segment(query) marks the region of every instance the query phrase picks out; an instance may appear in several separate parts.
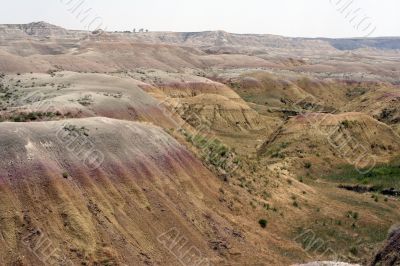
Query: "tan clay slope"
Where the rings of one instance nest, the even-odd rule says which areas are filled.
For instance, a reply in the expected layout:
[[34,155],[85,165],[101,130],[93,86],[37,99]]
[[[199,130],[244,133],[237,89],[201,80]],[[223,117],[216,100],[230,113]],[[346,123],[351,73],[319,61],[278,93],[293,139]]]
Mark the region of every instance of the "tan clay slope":
[[201,126],[205,127],[207,126],[214,130],[225,132],[256,130],[264,129],[267,125],[268,119],[260,115],[248,106],[239,95],[226,85],[205,78],[182,73],[168,73],[157,70],[132,72],[127,75],[138,80],[143,80],[147,84],[140,86],[144,90],[170,107],[173,112],[178,114],[194,127]]
[[274,158],[301,158],[301,161],[311,160],[316,167],[326,168],[340,164],[354,164],[361,168],[380,160],[394,155],[400,148],[400,137],[390,127],[385,124],[380,122],[365,114],[359,113],[346,113],[337,115],[317,113],[310,113],[294,117],[281,126],[259,149],[259,154],[273,157]]
[[214,94],[203,94],[193,97],[185,98],[180,100],[180,104],[176,111],[181,114],[182,118],[194,127],[199,129],[207,127],[211,130],[221,133],[230,134],[242,134],[254,132],[258,132],[262,135],[266,135],[270,134],[278,121],[271,118],[260,115],[254,110],[249,107],[245,102],[236,102],[220,95]]
[[226,85],[201,76],[201,71],[193,71],[196,73],[190,74],[191,73],[168,72],[160,70],[150,69],[146,70],[140,70],[119,74],[122,76],[126,75],[136,80],[140,80],[151,86],[139,86],[156,97],[162,99],[166,97],[173,98],[182,98],[191,97],[202,94],[217,94],[238,102],[243,102],[239,95]]
[[[272,73],[263,71],[242,73],[239,77],[228,79],[225,78],[225,82],[232,85],[237,93],[247,101],[260,105],[265,105],[269,107],[295,108],[297,104],[297,109],[305,108],[308,102],[308,109],[313,108],[316,112],[323,111],[343,110],[344,106],[354,100],[361,99],[361,96],[365,94],[374,93],[378,90],[384,88],[392,88],[388,83],[380,82],[359,82],[351,80],[333,79],[325,79],[314,77],[311,75],[305,75],[290,73]],[[351,109],[345,109],[351,111]]]
[[0,112],[0,115],[4,118],[11,118],[16,116],[21,113],[40,112],[51,112],[59,114],[51,119],[59,119],[65,117],[71,118],[100,116],[119,119],[135,121],[147,121],[163,127],[172,127],[172,122],[169,116],[161,107],[160,103],[139,87],[144,85],[144,83],[130,78],[125,78],[115,77],[104,74],[88,74],[68,72],[58,72],[52,76],[45,74],[33,74],[13,75],[7,76],[3,81],[3,87],[7,87],[6,91],[11,94],[11,105],[3,104],[8,108]]
[[400,124],[400,87],[387,84],[383,84],[383,85],[373,90],[368,91],[359,97],[356,98],[345,107],[346,110],[351,110],[359,112],[363,112],[368,114],[381,121],[391,125]]
[[327,102],[326,104],[323,100],[330,97],[332,94],[336,96],[340,91],[331,90],[329,87],[316,80],[314,81],[309,80],[309,83],[314,86],[306,86],[298,80],[308,80],[300,76],[294,77],[286,77],[262,71],[258,71],[256,72],[252,72],[244,73],[239,77],[231,79],[228,81],[239,95],[248,102],[271,108],[288,108],[292,105],[302,101],[321,102],[328,106],[331,108],[332,104]]
[[[208,258],[214,263],[221,264],[224,259],[246,262],[264,261],[274,264],[278,255],[263,253],[245,238],[242,232],[235,231],[231,223],[221,216],[224,212],[228,214],[229,210],[222,206],[217,199],[220,183],[208,170],[181,145],[159,128],[146,124],[102,118],[88,118],[58,122],[12,123],[5,122],[0,124],[1,161],[0,166],[0,247],[0,260],[7,265],[14,263],[21,265],[44,265],[39,259],[59,265],[66,261],[72,261],[73,266],[83,263],[142,265],[179,265],[178,257],[187,261],[191,256],[181,256],[186,250],[191,254]],[[174,237],[184,237],[188,241],[177,246],[171,245]],[[47,251],[40,247],[40,243],[45,240],[51,244]],[[173,229],[169,235],[158,238],[161,234]],[[248,256],[253,252],[259,253],[257,257]],[[96,162],[102,162],[95,170]],[[173,247],[172,254],[167,247]],[[233,253],[242,255],[233,257]]]
[[130,72],[125,74],[135,79],[144,81],[147,85],[141,86],[145,91],[165,104],[173,114],[177,114],[181,117],[189,124],[195,128],[198,134],[207,135],[215,135],[226,144],[234,148],[242,154],[255,153],[255,147],[278,126],[281,120],[261,115],[254,110],[232,89],[228,86],[219,82],[213,81],[207,78],[187,73],[168,73],[158,70],[139,70],[135,72]]
[[[59,68],[70,71],[105,72],[125,70],[130,70],[142,67],[149,68],[156,68],[166,70],[173,70],[187,68],[204,68],[215,67],[219,68],[228,67],[267,67],[277,65],[259,57],[239,54],[229,55],[209,55],[196,49],[185,47],[173,46],[162,44],[154,44],[132,43],[130,39],[116,42],[111,42],[107,40],[102,40],[98,42],[92,41],[83,41],[73,45],[69,43],[62,45],[62,41],[52,41],[44,45],[35,41],[18,41],[15,45],[20,48],[15,49],[13,45],[0,48],[0,54],[4,62],[9,62],[9,64],[0,64],[0,71],[8,73],[23,72],[46,72],[46,71]],[[22,68],[18,67],[23,64]]]

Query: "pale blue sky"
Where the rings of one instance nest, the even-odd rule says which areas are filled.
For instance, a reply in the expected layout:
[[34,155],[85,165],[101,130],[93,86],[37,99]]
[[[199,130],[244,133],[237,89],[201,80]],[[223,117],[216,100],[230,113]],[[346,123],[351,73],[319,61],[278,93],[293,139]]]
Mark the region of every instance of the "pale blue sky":
[[[103,24],[109,30],[130,30],[143,27],[153,31],[163,30],[168,31],[190,31],[223,30],[238,33],[265,33],[301,37],[360,37],[372,33],[372,36],[400,36],[400,0],[249,0],[243,1],[237,0],[130,0],[3,0],[0,11],[0,23],[25,23],[33,21],[45,21],[71,29],[83,29],[88,27],[89,20],[101,17]],[[87,21],[82,22],[75,17],[81,11],[89,9]],[[82,1],[85,2],[74,12],[70,10],[73,5]],[[96,19],[96,23],[100,23],[100,19]]]

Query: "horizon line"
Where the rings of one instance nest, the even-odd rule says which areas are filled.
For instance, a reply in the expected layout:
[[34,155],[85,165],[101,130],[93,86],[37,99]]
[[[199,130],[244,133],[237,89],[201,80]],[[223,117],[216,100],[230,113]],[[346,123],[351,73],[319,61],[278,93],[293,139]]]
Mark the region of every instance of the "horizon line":
[[[400,38],[400,36],[387,36],[365,37],[328,37],[316,36],[312,37],[300,36],[288,36],[280,34],[262,33],[242,33],[232,32],[220,29],[212,30],[187,31],[162,30],[158,30],[152,31],[147,29],[148,32],[159,33],[195,33],[218,32],[222,32],[230,34],[241,35],[253,35],[266,36],[268,35],[273,36],[277,36],[286,38],[301,39],[320,39],[318,40],[325,39],[372,39],[393,38]],[[37,23],[43,23],[47,24],[64,29],[68,31],[74,31],[91,32],[91,30],[79,29],[74,29],[55,24],[42,20],[38,21],[33,21],[25,23],[0,23],[0,25],[27,25]],[[109,33],[134,33],[133,31],[125,30],[109,30],[97,29]],[[146,28],[138,28],[142,29],[146,30]],[[140,31],[135,33],[141,33]],[[147,32],[142,32],[145,33]]]

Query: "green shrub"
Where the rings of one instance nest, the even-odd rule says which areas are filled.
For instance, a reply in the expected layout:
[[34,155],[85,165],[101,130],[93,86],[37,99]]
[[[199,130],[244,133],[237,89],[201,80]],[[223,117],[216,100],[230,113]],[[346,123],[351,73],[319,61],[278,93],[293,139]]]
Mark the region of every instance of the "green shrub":
[[341,125],[345,128],[349,128],[350,126],[350,121],[346,120],[345,120],[341,122]]
[[262,228],[266,228],[268,223],[269,222],[265,219],[261,219],[260,218],[259,223]]
[[357,247],[351,247],[350,252],[354,255],[356,255],[354,256],[358,255],[358,251]]
[[27,120],[33,121],[37,120],[38,117],[36,113],[34,112],[30,113],[29,112],[26,116]]
[[359,217],[359,213],[357,212],[356,212],[351,211],[347,212],[346,216],[349,218],[354,218],[352,219],[357,220]]
[[22,116],[16,116],[12,117],[12,120],[15,122],[25,122],[26,121],[24,117]]
[[376,194],[372,195],[371,199],[372,198],[373,198],[375,202],[379,202],[379,198],[378,195],[374,195]]

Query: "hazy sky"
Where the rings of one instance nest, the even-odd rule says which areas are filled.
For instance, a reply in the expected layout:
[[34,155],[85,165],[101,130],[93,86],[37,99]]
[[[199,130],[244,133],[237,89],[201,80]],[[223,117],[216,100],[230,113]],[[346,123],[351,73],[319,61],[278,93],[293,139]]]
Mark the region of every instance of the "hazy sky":
[[244,1],[238,0],[91,0],[1,0],[0,23],[25,23],[35,21],[45,21],[71,29],[89,29],[101,24],[109,30],[131,30],[135,28],[147,28],[152,31],[191,31],[222,30],[238,33],[264,33],[303,37],[359,37],[368,35],[375,36],[400,36],[400,0],[248,0]]

